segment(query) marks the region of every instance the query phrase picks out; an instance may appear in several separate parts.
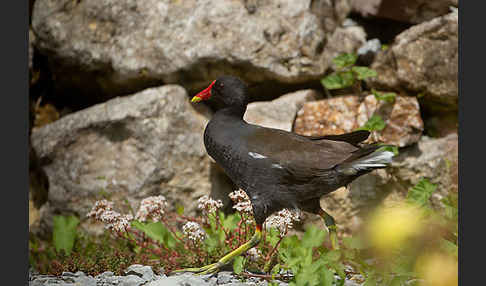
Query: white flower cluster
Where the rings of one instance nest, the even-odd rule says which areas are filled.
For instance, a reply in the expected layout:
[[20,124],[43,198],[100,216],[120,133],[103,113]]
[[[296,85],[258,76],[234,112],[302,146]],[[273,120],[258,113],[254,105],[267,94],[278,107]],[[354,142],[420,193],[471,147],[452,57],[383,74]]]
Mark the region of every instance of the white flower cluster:
[[104,223],[106,228],[117,231],[124,231],[130,227],[130,223],[133,219],[133,215],[123,215],[113,210],[113,202],[108,201],[104,199],[95,203],[95,205],[87,215],[89,217],[91,217]]
[[142,200],[138,211],[135,217],[138,221],[145,222],[149,217],[152,221],[156,222],[161,220],[166,208],[167,202],[165,197],[161,195],[155,196],[148,197]]
[[247,194],[242,189],[238,189],[238,190],[232,192],[227,196],[231,197],[229,198],[236,204],[232,207],[238,211],[251,215],[253,214],[253,211],[251,202]]
[[208,195],[206,195],[198,199],[198,208],[202,210],[205,214],[210,213],[216,212],[217,209],[222,207],[223,205],[222,201],[220,200],[215,200],[211,199]]
[[258,249],[255,246],[247,251],[246,256],[250,261],[256,261],[262,257],[262,252]]
[[290,209],[282,209],[276,214],[272,215],[266,219],[265,224],[267,228],[276,227],[279,231],[281,237],[285,236],[288,232],[293,226],[293,222],[296,221],[296,222],[300,221],[302,214],[299,209],[288,210]]
[[187,222],[187,223],[183,225],[182,229],[185,236],[189,239],[195,242],[202,241],[206,236],[205,232],[202,229],[198,223],[194,222]]

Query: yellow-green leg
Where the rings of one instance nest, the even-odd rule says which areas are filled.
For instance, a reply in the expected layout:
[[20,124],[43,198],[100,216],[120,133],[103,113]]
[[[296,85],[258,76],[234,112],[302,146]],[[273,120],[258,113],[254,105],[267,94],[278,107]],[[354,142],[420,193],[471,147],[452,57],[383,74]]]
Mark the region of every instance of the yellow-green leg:
[[337,236],[337,230],[334,218],[330,215],[324,210],[320,208],[319,213],[319,214],[323,219],[328,229],[332,247],[334,249],[339,249],[339,246]]
[[198,268],[187,268],[173,271],[172,273],[187,272],[192,272],[197,273],[201,275],[210,274],[219,271],[220,268],[230,262],[236,257],[244,253],[253,247],[257,245],[260,241],[262,236],[260,227],[257,227],[254,234],[251,239],[236,249],[221,258],[218,262],[211,264]]

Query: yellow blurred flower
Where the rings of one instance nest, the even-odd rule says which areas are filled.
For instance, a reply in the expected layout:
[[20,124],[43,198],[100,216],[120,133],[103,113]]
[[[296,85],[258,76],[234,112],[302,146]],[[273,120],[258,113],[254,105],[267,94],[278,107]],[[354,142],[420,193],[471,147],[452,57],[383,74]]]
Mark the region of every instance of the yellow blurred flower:
[[438,253],[433,253],[419,257],[415,266],[416,270],[415,270],[423,281],[420,286],[458,286],[458,264],[457,260],[453,257]]
[[402,246],[412,238],[423,232],[425,225],[421,210],[408,204],[402,203],[394,206],[379,208],[371,217],[367,229],[367,233],[369,241],[381,254],[387,254],[391,251]]

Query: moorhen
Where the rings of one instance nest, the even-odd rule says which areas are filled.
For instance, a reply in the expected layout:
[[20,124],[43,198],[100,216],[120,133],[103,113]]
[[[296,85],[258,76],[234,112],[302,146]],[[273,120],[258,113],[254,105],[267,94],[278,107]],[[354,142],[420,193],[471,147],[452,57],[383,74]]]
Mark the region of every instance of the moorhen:
[[221,76],[202,91],[193,97],[191,102],[198,102],[206,100],[217,101],[223,106],[214,115],[207,125],[204,132],[204,142],[207,152],[224,170],[237,187],[244,189],[251,201],[256,222],[256,230],[251,239],[240,247],[221,258],[218,262],[199,268],[188,268],[176,272],[189,271],[204,274],[216,272],[219,268],[258,244],[261,238],[262,225],[268,216],[284,208],[298,208],[304,211],[320,215],[328,228],[333,248],[337,248],[336,228],[334,218],[321,208],[319,203],[320,197],[348,184],[358,177],[375,169],[386,167],[391,161],[394,153],[386,150],[380,144],[358,144],[368,138],[370,132],[362,130],[340,135],[312,136],[305,136],[277,129],[268,128],[247,123],[243,119],[250,97],[247,85],[238,78],[231,76]]

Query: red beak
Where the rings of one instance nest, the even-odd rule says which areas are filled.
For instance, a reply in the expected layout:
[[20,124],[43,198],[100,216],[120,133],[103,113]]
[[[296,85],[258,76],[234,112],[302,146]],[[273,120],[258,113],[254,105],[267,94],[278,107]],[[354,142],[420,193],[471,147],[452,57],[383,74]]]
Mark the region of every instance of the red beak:
[[208,100],[211,96],[211,91],[212,87],[215,83],[216,80],[214,80],[207,88],[200,92],[191,99],[191,102],[199,102],[203,100]]

